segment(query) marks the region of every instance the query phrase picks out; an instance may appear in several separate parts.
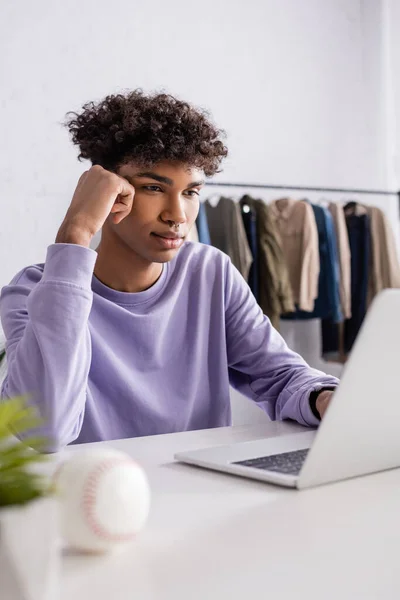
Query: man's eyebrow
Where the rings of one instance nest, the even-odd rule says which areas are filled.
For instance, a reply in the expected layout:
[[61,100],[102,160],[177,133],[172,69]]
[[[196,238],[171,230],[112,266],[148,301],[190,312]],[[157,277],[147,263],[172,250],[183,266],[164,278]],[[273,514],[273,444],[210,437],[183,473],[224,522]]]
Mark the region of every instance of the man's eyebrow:
[[192,182],[191,185],[190,183],[187,189],[194,187],[197,187],[205,184],[205,182],[204,180],[200,180],[196,182]]
[[156,174],[158,173],[148,172],[143,172],[141,173],[136,174],[130,179],[141,178],[148,178],[153,179],[159,182],[164,183],[171,186],[174,184],[173,180],[167,177]]
[[[132,180],[136,178],[148,178],[153,179],[161,183],[164,183],[170,186],[174,184],[173,180],[167,177],[159,175],[153,172],[142,172],[130,177],[125,177],[128,181],[134,185]],[[186,189],[203,185],[206,182],[203,180],[199,180],[189,184]]]

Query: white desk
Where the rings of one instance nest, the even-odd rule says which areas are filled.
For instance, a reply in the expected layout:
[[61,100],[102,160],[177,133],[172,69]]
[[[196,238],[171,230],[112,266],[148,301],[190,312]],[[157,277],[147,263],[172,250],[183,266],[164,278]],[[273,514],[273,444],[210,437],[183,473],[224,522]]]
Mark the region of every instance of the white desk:
[[[400,469],[311,490],[299,492],[174,463],[173,454],[178,451],[253,439],[301,430],[300,426],[287,423],[270,423],[259,426],[227,428],[135,439],[106,443],[130,454],[146,468],[153,494],[152,509],[147,527],[128,550],[115,555],[101,557],[68,555],[63,559],[62,600],[251,600],[255,599],[326,600],[400,600]],[[78,451],[83,446],[70,448],[68,452]]]

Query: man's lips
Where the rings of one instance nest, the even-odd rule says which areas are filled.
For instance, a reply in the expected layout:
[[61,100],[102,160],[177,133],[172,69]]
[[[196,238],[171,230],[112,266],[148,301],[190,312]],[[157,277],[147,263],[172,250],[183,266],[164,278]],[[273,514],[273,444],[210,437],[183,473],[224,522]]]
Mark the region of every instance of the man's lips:
[[177,249],[183,244],[184,240],[184,236],[179,234],[170,232],[160,233],[156,233],[154,232],[151,234],[156,242],[161,248],[170,250],[171,249]]
[[180,239],[184,237],[183,235],[178,233],[172,232],[164,232],[156,233],[158,232],[153,232],[153,235],[167,239]]

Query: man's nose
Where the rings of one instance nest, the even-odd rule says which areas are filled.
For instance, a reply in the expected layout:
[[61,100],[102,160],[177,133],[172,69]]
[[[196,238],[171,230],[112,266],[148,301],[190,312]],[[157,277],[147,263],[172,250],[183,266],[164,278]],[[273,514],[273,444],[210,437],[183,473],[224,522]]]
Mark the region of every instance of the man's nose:
[[184,207],[184,199],[179,196],[170,199],[168,203],[163,212],[162,217],[164,221],[172,221],[176,223],[182,224],[186,222],[186,215]]

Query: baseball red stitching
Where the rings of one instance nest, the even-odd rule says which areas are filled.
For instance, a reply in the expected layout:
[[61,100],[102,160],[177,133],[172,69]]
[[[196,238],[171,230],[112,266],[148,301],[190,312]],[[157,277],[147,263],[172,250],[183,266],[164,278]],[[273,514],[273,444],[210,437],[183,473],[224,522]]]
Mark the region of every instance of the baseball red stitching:
[[82,509],[89,527],[93,533],[102,540],[120,542],[132,540],[135,536],[135,532],[131,532],[124,534],[119,534],[111,532],[104,528],[98,521],[95,513],[97,489],[100,480],[103,474],[107,472],[110,468],[114,466],[128,463],[137,466],[135,462],[130,459],[116,457],[112,457],[104,460],[96,466],[87,478],[84,485],[82,500]]

